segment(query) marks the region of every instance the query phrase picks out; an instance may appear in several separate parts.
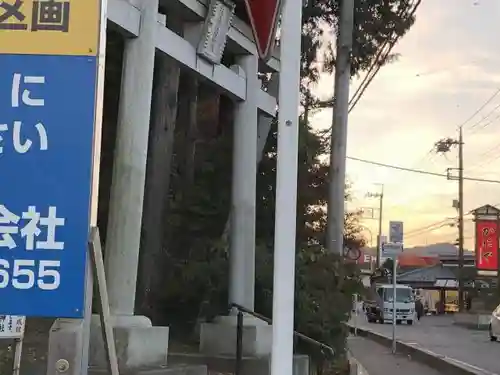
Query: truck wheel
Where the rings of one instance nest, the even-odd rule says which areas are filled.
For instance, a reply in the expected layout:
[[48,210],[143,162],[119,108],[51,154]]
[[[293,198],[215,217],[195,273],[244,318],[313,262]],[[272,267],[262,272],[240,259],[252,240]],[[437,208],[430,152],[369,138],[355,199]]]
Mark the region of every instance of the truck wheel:
[[396,320],[396,324],[400,325],[402,322],[401,320]]
[[408,325],[412,325],[413,324],[413,320],[408,320],[407,323]]

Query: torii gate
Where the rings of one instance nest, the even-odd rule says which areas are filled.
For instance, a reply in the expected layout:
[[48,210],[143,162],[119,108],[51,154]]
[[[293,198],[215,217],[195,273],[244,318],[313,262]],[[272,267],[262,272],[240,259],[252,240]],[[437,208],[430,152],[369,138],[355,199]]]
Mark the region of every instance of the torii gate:
[[[195,73],[211,82],[237,102],[234,127],[233,184],[232,202],[230,300],[253,310],[254,303],[255,255],[255,206],[258,142],[265,142],[270,121],[276,114],[277,98],[263,90],[257,75],[259,70],[259,56],[250,28],[240,20],[234,19],[227,33],[229,43],[227,48],[240,55],[236,65],[229,68],[200,58],[198,47],[203,22],[207,15],[207,0],[107,0],[107,25],[118,29],[126,39],[117,135],[105,259],[111,311],[114,317],[115,333],[121,339],[117,342],[121,368],[135,368],[166,363],[168,347],[168,327],[153,327],[148,318],[134,315],[134,311],[147,153],[155,52],[164,53]],[[265,355],[272,354],[272,374],[292,374],[295,246],[295,230],[300,59],[301,21],[302,2],[298,0],[286,0],[283,8],[281,26],[280,60],[272,56],[265,64],[265,70],[279,75],[279,122],[275,244],[274,322],[272,327],[249,320],[245,324],[254,329],[256,340],[254,354]],[[59,320],[51,334],[51,351],[48,366],[50,372],[57,358],[57,348],[74,342],[84,328],[78,323]],[[211,342],[234,336],[234,327],[232,317],[224,317],[214,324],[202,327],[201,348],[209,346]],[[90,347],[90,363],[101,367],[104,359],[98,321],[93,319]],[[158,13],[159,4],[167,9],[168,15],[190,20],[182,38],[166,27],[165,16]],[[75,347],[74,357],[69,359],[75,363],[81,360],[81,348]],[[235,344],[228,340],[229,345],[233,351]]]

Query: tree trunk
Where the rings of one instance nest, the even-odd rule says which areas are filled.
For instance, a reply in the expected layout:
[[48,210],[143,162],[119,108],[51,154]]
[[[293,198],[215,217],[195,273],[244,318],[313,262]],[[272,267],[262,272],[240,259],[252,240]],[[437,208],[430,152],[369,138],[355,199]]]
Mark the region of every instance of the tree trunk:
[[139,312],[151,318],[153,322],[157,321],[158,314],[155,308],[158,301],[157,295],[161,288],[162,270],[163,236],[165,224],[165,208],[169,190],[172,158],[177,112],[177,101],[180,71],[178,63],[165,55],[158,53],[156,58],[150,129],[143,216],[141,245],[139,281],[137,289]]

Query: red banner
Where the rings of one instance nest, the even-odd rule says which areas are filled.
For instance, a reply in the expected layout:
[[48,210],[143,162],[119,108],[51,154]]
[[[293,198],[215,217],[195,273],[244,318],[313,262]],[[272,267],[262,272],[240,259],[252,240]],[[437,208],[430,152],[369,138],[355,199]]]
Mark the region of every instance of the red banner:
[[489,221],[483,220],[481,221],[476,221],[476,268],[479,270],[490,270],[488,271],[498,270],[498,252],[499,248],[498,237],[498,223],[495,221]]

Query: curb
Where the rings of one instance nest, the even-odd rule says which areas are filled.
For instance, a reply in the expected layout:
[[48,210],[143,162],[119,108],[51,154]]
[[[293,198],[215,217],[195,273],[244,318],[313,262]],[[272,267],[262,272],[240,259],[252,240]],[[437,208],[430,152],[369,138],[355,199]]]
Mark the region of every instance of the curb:
[[[412,360],[422,363],[440,372],[445,375],[497,375],[487,371],[452,359],[443,355],[440,355],[417,346],[397,340],[396,343],[396,349],[398,353],[410,356]],[[362,327],[356,327],[358,336],[365,337],[387,347],[392,347],[392,338]],[[350,324],[346,324],[351,333],[354,333],[354,326]]]
[[459,322],[461,323],[454,322],[453,324],[460,327],[465,328],[472,330],[483,331],[488,331],[489,329],[489,324],[484,324],[464,323]]
[[363,366],[356,358],[352,357],[352,355],[348,354],[349,361],[350,367],[350,375],[369,375],[369,372]]

